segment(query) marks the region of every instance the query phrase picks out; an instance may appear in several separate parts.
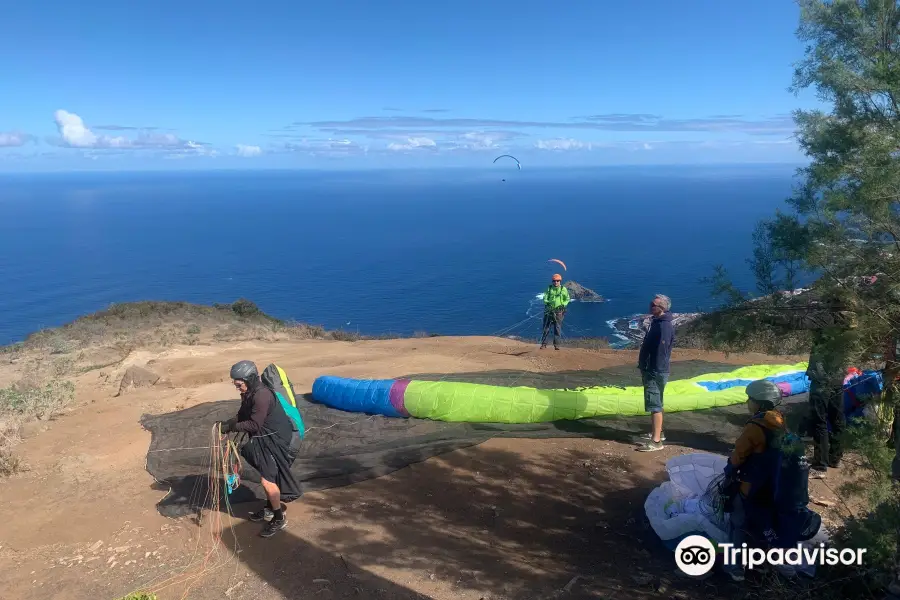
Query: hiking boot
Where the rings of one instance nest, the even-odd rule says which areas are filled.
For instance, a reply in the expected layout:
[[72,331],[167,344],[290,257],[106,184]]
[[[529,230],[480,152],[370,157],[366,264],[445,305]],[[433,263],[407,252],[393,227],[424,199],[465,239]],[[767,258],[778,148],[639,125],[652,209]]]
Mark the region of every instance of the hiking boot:
[[273,519],[267,523],[260,534],[261,537],[267,538],[271,537],[276,533],[286,527],[287,521],[285,517],[280,518],[282,519]]
[[[652,438],[652,433],[647,433],[639,436],[640,439],[645,440],[651,440]],[[662,442],[666,441],[666,437],[663,432],[660,437],[660,441]]]
[[264,508],[254,513],[249,516],[249,520],[254,522],[269,521],[274,517],[273,511],[267,507]]
[[638,448],[638,451],[643,452],[650,452],[662,450],[665,448],[661,441],[657,442],[650,440],[644,445],[640,448]]

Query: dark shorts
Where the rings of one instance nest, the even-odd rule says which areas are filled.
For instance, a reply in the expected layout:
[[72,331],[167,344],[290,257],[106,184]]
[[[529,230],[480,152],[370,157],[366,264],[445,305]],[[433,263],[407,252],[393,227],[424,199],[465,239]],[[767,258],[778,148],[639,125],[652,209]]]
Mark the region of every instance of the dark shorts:
[[659,373],[642,371],[642,376],[644,391],[644,408],[646,412],[653,413],[663,412],[663,405],[664,389],[667,383],[668,377],[668,373]]

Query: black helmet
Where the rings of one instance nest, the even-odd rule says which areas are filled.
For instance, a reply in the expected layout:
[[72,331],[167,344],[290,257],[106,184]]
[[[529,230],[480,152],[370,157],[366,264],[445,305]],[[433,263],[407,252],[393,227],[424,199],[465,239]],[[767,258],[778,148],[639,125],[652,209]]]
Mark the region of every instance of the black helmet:
[[246,360],[242,360],[232,366],[230,372],[231,379],[236,380],[250,381],[258,377],[258,373],[256,365],[252,361]]
[[746,393],[749,398],[761,406],[773,408],[781,404],[782,396],[782,391],[774,382],[764,379],[754,381],[747,386]]

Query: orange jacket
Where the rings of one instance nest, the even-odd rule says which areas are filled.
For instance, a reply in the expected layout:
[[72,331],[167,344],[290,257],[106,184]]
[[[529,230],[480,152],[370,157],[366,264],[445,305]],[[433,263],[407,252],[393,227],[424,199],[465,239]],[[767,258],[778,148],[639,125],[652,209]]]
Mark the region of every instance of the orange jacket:
[[[760,417],[755,417],[745,425],[743,431],[737,440],[729,461],[733,467],[737,469],[741,467],[751,455],[763,453],[766,449],[766,435],[759,425],[773,431],[786,428],[783,415],[774,409],[766,412]],[[751,484],[742,480],[740,488],[742,494],[746,496],[750,492]]]

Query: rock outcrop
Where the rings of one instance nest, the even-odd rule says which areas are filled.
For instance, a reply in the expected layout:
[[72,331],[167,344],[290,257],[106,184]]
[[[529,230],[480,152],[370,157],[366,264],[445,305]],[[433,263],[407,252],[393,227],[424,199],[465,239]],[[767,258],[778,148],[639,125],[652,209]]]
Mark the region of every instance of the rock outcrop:
[[604,302],[604,298],[591,289],[585,287],[574,281],[568,281],[563,285],[568,289],[571,299],[581,302]]
[[119,396],[128,391],[136,388],[149,387],[155,386],[160,379],[160,375],[148,369],[138,366],[131,366],[126,369],[121,382],[116,396]]
[[[652,315],[646,314],[640,314],[612,320],[608,323],[615,332],[617,336],[624,344],[616,344],[617,347],[623,347],[627,345],[638,344],[642,341],[645,334],[649,328]],[[673,313],[673,326],[676,330],[681,327],[690,323],[702,316],[702,313]]]

